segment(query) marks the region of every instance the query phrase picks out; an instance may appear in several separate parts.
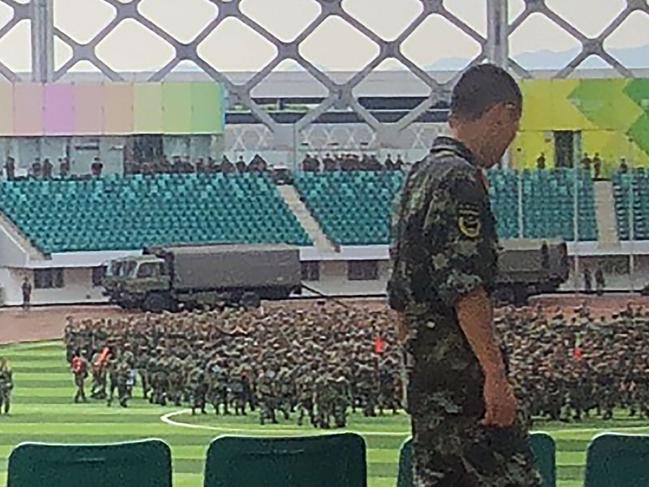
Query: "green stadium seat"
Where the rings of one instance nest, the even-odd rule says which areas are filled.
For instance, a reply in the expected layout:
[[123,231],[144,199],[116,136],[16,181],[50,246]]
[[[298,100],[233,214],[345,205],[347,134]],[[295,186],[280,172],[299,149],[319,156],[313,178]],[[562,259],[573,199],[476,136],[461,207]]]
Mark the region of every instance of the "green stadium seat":
[[333,435],[289,438],[220,437],[213,441],[208,450],[205,469],[204,487],[365,487],[367,482],[365,441],[359,435],[347,433]]
[[649,483],[649,435],[630,435],[605,433],[596,436],[591,442],[587,451],[585,482],[584,487],[646,487]]
[[136,442],[100,445],[62,445],[31,443],[23,443],[14,449],[9,458],[7,487],[65,487],[86,485],[96,487],[172,487],[171,453],[168,445],[161,440],[145,440]]
[[[549,435],[545,433],[538,432],[530,434],[530,445],[534,458],[535,464],[540,472],[544,482],[544,487],[556,487],[556,449],[554,441]],[[408,439],[401,446],[399,458],[399,469],[398,474],[397,487],[412,487],[413,483],[412,474],[412,439]]]

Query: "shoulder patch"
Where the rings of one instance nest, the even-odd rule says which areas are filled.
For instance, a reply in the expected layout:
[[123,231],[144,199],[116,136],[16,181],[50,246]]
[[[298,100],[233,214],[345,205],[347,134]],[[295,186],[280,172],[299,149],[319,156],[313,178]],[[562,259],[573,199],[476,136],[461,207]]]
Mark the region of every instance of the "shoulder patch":
[[479,209],[476,205],[470,204],[461,204],[458,210],[458,227],[461,234],[470,239],[476,239],[480,236],[482,228]]

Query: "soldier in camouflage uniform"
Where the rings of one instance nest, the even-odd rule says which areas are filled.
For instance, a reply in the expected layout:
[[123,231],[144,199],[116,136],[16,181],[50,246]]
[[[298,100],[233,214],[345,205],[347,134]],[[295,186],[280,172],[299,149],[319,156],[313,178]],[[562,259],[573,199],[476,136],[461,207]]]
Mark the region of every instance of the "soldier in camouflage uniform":
[[101,363],[101,351],[97,350],[93,355],[91,361],[92,382],[91,389],[91,398],[96,399],[106,399],[106,369]]
[[276,418],[277,398],[277,388],[275,380],[275,373],[269,368],[262,371],[257,383],[258,402],[260,410],[260,424],[264,425],[269,419],[272,424],[277,424],[278,422]]
[[315,427],[314,402],[314,390],[316,370],[314,365],[313,368],[305,366],[303,371],[299,373],[296,379],[297,409],[298,418],[297,419],[297,423],[300,427],[303,423],[305,412],[308,416],[311,424]]
[[130,397],[130,392],[131,368],[128,362],[124,360],[122,360],[116,364],[115,372],[118,400],[121,407],[126,408],[128,400]]
[[0,357],[0,414],[4,413],[5,415],[9,415],[11,404],[11,393],[14,387],[13,376],[13,372],[8,362],[4,357]]
[[230,381],[229,376],[229,371],[227,370],[225,360],[217,360],[212,362],[209,368],[209,383],[208,396],[216,415],[220,415],[220,405],[223,404],[223,415],[229,415],[228,392],[228,386]]
[[333,412],[335,396],[332,388],[333,378],[327,369],[324,369],[318,376],[315,382],[315,405],[317,413],[316,416],[316,427],[324,429],[329,429],[331,426],[330,422]]
[[349,381],[341,369],[333,370],[331,387],[333,392],[333,400],[332,409],[335,426],[338,428],[344,428],[347,424],[347,411],[351,402],[351,393]]
[[294,385],[291,373],[288,367],[281,367],[277,375],[277,392],[278,394],[277,409],[282,412],[285,420],[289,420],[292,407],[292,403],[295,396],[294,391]]
[[204,369],[199,362],[195,362],[193,367],[192,367],[188,377],[188,386],[189,386],[192,415],[196,415],[196,409],[200,410],[202,414],[206,414],[206,409],[205,411],[207,386]]
[[398,212],[392,251],[393,271],[389,286],[389,305],[399,313],[407,370],[407,406],[412,419],[413,439],[413,477],[415,487],[534,487],[542,485],[534,466],[526,429],[517,419],[517,402],[506,376],[505,363],[494,333],[493,311],[489,296],[495,285],[498,241],[483,170],[498,162],[515,136],[522,107],[522,96],[514,80],[504,70],[488,64],[473,67],[463,74],[453,91],[450,121],[453,138],[441,137],[436,140],[428,158],[415,165],[407,177]]
[[172,355],[167,363],[168,379],[168,399],[173,402],[175,406],[180,407],[185,384],[185,376],[184,363],[177,355]]
[[237,364],[234,368],[230,377],[230,383],[229,387],[236,416],[240,415],[245,416],[246,412],[247,393],[245,381],[247,380],[243,366]]
[[143,396],[144,399],[148,399],[150,388],[150,381],[148,371],[148,366],[150,359],[147,346],[141,345],[139,348],[139,352],[137,357],[135,360],[135,365],[140,376],[140,381],[142,386]]

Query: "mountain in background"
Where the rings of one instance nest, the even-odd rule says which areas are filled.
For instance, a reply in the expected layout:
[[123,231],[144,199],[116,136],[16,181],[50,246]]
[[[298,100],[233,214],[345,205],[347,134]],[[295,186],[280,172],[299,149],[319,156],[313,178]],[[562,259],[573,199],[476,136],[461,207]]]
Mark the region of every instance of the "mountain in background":
[[[554,70],[562,68],[578,55],[580,49],[573,49],[564,51],[555,51],[543,50],[523,53],[512,57],[522,66],[527,69],[538,70]],[[649,44],[641,47],[617,49],[610,49],[609,53],[628,68],[634,69],[649,68]],[[427,66],[426,69],[431,71],[442,70],[457,70],[465,67],[470,60],[459,58],[446,58]],[[591,56],[577,68],[580,69],[594,69],[611,67],[598,56]]]

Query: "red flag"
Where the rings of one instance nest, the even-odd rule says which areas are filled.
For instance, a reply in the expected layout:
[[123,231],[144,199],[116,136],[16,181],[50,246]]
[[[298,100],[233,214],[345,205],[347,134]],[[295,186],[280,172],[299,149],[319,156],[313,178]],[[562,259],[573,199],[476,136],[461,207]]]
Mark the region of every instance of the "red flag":
[[379,336],[375,338],[374,343],[374,349],[375,353],[380,354],[382,354],[385,350],[386,346],[386,342]]
[[583,357],[583,350],[580,346],[576,346],[573,353],[574,358],[578,361],[580,361]]

